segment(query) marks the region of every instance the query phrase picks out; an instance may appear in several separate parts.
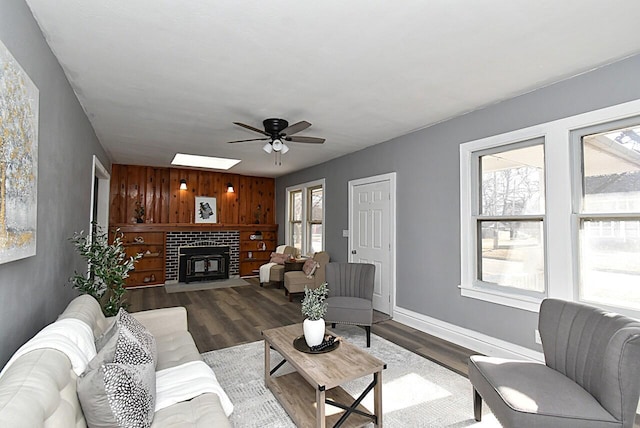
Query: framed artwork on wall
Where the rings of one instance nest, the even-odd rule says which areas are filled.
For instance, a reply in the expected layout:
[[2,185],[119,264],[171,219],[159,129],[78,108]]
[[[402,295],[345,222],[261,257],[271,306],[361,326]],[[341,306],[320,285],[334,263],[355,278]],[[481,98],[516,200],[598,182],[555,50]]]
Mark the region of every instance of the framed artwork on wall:
[[216,197],[195,196],[195,223],[217,223]]
[[37,201],[38,114],[39,96],[38,89],[2,42],[0,40],[0,264],[36,255]]

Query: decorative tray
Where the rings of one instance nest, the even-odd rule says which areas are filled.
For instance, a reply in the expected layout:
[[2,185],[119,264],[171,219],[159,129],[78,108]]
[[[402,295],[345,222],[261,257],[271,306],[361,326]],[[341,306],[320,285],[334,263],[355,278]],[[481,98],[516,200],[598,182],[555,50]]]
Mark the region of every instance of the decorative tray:
[[325,339],[326,341],[328,337],[334,337],[334,342],[330,345],[320,350],[312,350],[307,344],[305,340],[304,335],[294,338],[293,344],[295,349],[302,352],[312,354],[318,354],[330,352],[338,348],[340,344],[339,338],[332,336],[326,336]]

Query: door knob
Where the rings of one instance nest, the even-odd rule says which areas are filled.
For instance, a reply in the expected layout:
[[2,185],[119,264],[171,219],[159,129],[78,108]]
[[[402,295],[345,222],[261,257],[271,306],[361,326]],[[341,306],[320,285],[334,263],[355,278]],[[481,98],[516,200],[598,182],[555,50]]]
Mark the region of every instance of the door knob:
[[351,254],[355,254],[353,255],[357,254],[357,251],[356,250],[352,250],[351,253]]

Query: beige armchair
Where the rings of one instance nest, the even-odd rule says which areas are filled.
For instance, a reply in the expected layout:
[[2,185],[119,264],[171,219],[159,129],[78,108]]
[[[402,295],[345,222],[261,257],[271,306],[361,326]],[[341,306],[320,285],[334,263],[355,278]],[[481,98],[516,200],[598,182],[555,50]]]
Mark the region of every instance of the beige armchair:
[[303,293],[305,285],[311,289],[315,289],[325,282],[325,266],[330,260],[330,255],[326,252],[322,251],[314,254],[312,259],[316,261],[318,265],[310,279],[303,271],[289,271],[284,274],[285,295],[289,295],[289,301],[292,301],[292,294],[299,293]]
[[[278,284],[278,288],[280,288],[284,280],[284,265],[276,264],[269,269],[269,274],[268,281],[263,282],[261,277],[260,286],[262,287],[268,282],[275,282]],[[288,254],[296,258],[298,251],[295,247],[290,246],[286,246],[281,254]]]

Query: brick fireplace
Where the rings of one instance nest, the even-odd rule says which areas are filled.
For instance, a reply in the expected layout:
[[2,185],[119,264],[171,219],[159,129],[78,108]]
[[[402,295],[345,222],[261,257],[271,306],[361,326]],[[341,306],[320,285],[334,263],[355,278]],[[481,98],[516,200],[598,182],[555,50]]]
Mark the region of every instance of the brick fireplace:
[[166,235],[166,259],[165,282],[177,282],[179,275],[179,248],[188,246],[199,245],[205,242],[210,246],[225,246],[230,248],[229,275],[231,278],[239,276],[239,259],[240,235],[239,231],[169,231]]

